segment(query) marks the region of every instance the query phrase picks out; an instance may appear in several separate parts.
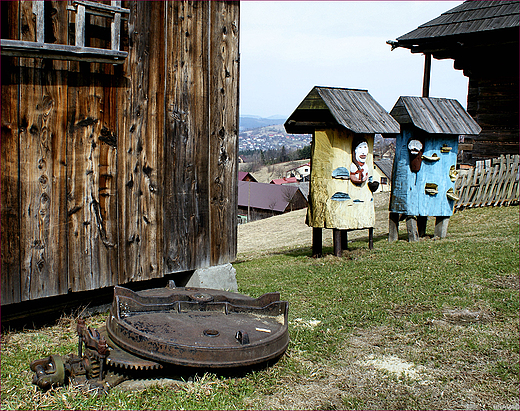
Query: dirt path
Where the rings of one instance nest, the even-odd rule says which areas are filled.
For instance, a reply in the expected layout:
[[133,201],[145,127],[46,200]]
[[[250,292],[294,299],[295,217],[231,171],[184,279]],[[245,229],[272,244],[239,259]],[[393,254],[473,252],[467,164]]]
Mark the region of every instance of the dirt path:
[[[238,226],[237,261],[251,259],[263,255],[267,255],[286,250],[304,247],[312,248],[312,229],[305,224],[306,209],[300,210]],[[389,192],[377,193],[374,196],[376,216],[376,223],[374,230],[374,237],[388,235],[388,212]],[[364,238],[368,239],[368,229],[349,232],[349,240]],[[323,246],[327,247],[332,246],[332,230],[323,230]]]

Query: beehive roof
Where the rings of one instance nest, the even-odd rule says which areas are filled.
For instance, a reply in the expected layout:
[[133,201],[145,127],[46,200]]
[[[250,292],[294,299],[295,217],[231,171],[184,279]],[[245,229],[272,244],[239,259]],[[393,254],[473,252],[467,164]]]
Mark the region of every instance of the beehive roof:
[[472,117],[468,114],[457,100],[444,98],[426,97],[401,96],[390,112],[391,116],[397,120],[400,124],[411,124],[431,134],[464,134],[475,135],[480,133],[481,128]]
[[340,125],[355,133],[373,134],[371,133],[392,134],[399,134],[399,125],[369,93],[365,90],[316,86],[309,93],[284,124],[286,132],[300,134],[311,133],[316,129],[334,128]]

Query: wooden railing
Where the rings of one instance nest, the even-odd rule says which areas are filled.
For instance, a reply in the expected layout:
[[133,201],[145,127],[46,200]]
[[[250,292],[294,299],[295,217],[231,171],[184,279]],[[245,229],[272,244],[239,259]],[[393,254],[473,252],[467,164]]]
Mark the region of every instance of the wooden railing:
[[459,170],[459,174],[455,184],[455,193],[458,193],[459,199],[455,204],[455,211],[473,207],[518,205],[519,199],[519,155],[503,155],[498,158],[490,160],[478,161],[475,167],[467,170]]
[[[20,57],[49,58],[51,59],[123,64],[128,55],[127,51],[120,51],[121,21],[130,13],[129,9],[121,8],[121,0],[111,1],[111,5],[90,1],[72,1],[72,5],[66,8],[75,13],[75,45],[45,43],[45,22],[46,18],[45,1],[37,0],[32,3],[33,12],[36,29],[36,38],[31,41],[26,41],[7,39],[0,39],[1,55]],[[85,37],[87,17],[88,14],[107,18],[111,20],[111,26],[110,49],[90,47],[85,46]]]

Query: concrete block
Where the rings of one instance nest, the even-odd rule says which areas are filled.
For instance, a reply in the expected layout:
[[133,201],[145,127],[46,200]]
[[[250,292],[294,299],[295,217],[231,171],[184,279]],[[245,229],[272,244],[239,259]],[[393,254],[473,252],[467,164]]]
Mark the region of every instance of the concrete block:
[[185,286],[187,287],[206,288],[231,291],[234,292],[238,291],[236,276],[236,271],[232,265],[229,263],[227,264],[204,268],[195,270]]

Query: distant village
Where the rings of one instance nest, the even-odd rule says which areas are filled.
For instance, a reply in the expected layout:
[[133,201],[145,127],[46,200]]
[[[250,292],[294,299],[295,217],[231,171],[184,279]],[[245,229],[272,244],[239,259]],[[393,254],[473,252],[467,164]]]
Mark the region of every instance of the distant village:
[[[283,146],[288,153],[303,148],[311,144],[312,134],[288,134],[282,124],[284,120],[279,120],[281,124],[246,129],[242,129],[239,133],[239,155],[246,153],[250,154],[255,151],[281,150]],[[374,154],[375,158],[379,158],[388,157],[393,158],[393,154],[395,149],[395,139],[384,139],[379,135],[375,135]]]
[[308,134],[287,134],[284,129],[283,124],[245,130],[239,133],[239,151],[264,150],[280,149],[283,145],[289,152],[303,147],[310,144],[312,135]]

